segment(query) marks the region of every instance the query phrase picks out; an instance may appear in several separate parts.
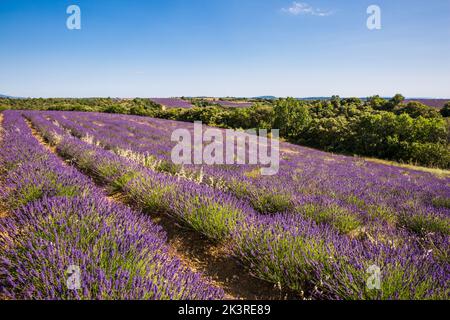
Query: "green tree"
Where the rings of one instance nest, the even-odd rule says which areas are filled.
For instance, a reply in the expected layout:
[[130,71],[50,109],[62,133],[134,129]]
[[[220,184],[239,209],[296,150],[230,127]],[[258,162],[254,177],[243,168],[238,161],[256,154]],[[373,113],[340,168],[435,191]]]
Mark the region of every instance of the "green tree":
[[391,98],[390,102],[394,105],[396,106],[402,103],[405,99],[405,97],[404,96],[400,94],[396,94],[393,98]]
[[384,110],[386,109],[386,105],[388,102],[386,99],[382,98],[378,95],[373,96],[368,98],[368,103],[370,106],[371,107],[376,110]]
[[330,101],[332,105],[336,108],[339,108],[341,105],[341,99],[339,95],[334,95],[332,96]]
[[311,120],[311,116],[310,115],[307,107],[303,103],[296,99],[292,98],[285,99],[280,99],[276,104],[274,108],[274,119],[273,128],[280,130],[280,136],[297,141],[303,131],[307,126]]
[[450,117],[450,100],[449,103],[448,101],[440,111],[441,115],[444,117]]
[[405,113],[409,115],[414,118],[416,118],[420,116],[428,118],[435,118],[440,117],[440,115],[438,111],[434,108],[425,105],[419,102],[413,101],[409,103],[405,106],[401,107],[396,110],[396,113],[399,114]]

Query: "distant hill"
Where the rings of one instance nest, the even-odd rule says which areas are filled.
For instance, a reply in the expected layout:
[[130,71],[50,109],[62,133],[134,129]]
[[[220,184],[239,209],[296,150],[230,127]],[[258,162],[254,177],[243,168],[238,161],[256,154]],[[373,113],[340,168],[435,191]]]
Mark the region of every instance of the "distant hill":
[[446,103],[450,101],[450,99],[435,99],[413,98],[409,98],[404,100],[404,103],[406,103],[414,101],[419,102],[425,105],[432,107],[438,108],[442,108]]
[[6,95],[0,94],[0,98],[5,98],[16,99],[20,99],[22,98],[10,96]]
[[275,100],[278,98],[274,96],[259,96],[257,97],[253,97],[253,99],[257,99],[270,100]]

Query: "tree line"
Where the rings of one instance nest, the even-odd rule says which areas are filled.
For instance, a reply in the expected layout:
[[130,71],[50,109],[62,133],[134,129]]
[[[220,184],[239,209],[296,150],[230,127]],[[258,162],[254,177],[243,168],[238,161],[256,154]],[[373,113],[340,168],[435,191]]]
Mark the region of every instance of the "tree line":
[[78,111],[119,113],[154,117],[189,122],[200,121],[211,126],[238,129],[250,129],[254,128],[267,129],[275,128],[280,130],[280,136],[290,142],[320,149],[331,152],[380,158],[433,167],[450,168],[449,130],[450,102],[440,110],[415,102],[403,103],[404,97],[396,94],[391,100],[375,96],[366,99],[352,98],[341,99],[338,95],[326,100],[305,101],[292,98],[260,101],[248,108],[228,108],[215,105],[202,104],[190,109],[166,109],[148,99],[121,99],[101,98],[79,99],[0,99],[0,108]]

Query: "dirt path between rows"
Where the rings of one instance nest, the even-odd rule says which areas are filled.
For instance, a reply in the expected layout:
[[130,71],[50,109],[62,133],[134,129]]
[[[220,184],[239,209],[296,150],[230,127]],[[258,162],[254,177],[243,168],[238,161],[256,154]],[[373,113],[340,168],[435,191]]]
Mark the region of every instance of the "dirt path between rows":
[[[153,221],[163,227],[167,235],[170,251],[192,270],[199,272],[212,279],[212,284],[225,290],[225,299],[248,300],[277,300],[300,299],[295,293],[289,291],[281,290],[274,285],[263,280],[251,276],[239,262],[228,254],[224,246],[212,242],[197,232],[182,226],[173,218],[167,215],[161,214],[150,214]],[[67,164],[64,158],[60,157],[55,148],[48,144],[28,120],[26,120],[32,131],[32,133],[38,141],[50,151],[59,157],[61,161]],[[120,193],[107,198],[111,201],[118,202],[133,207],[132,203],[126,203],[125,196]],[[102,189],[106,191],[106,186],[100,182],[94,179],[95,183]]]

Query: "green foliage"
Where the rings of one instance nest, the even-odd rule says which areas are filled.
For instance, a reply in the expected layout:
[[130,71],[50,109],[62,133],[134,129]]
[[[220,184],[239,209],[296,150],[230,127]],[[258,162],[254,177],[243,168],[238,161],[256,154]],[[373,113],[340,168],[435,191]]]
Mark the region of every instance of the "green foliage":
[[282,213],[288,211],[292,208],[292,203],[290,194],[278,193],[272,192],[268,190],[254,190],[251,195],[250,200],[254,209],[259,212],[263,214],[269,214]]
[[227,184],[227,188],[236,196],[241,199],[245,199],[245,198],[250,196],[251,192],[251,185],[243,181],[236,179],[233,178],[232,181],[228,182]]
[[368,97],[368,102],[371,108],[372,108],[375,110],[386,110],[387,108],[388,101],[387,100],[382,98],[378,95],[376,95],[369,98]]
[[207,100],[205,100],[201,99],[203,100],[196,100],[192,103],[195,107],[202,108],[218,106],[217,104]]
[[180,172],[182,168],[182,166],[181,165],[177,165],[172,162],[163,160],[156,165],[154,169],[159,172],[163,172],[172,174],[173,175],[174,175]]
[[240,210],[229,205],[225,205],[222,203],[217,202],[211,199],[201,199],[197,196],[190,199],[186,202],[186,206],[187,211],[183,218],[193,229],[206,235],[210,238],[220,241],[228,237],[232,232],[236,226],[237,222],[244,219],[244,215]]
[[[433,290],[438,284],[430,277],[420,277],[424,272],[408,265],[394,264],[383,264],[379,261],[366,260],[362,256],[358,261],[358,267],[348,263],[346,256],[338,255],[332,244],[327,245],[318,238],[309,238],[305,236],[292,235],[281,226],[273,226],[269,229],[266,225],[258,226],[242,224],[241,233],[246,235],[245,237],[239,236],[235,237],[233,249],[238,257],[247,264],[253,266],[252,270],[256,276],[266,280],[294,290],[307,293],[317,291],[347,300],[362,299],[374,300],[379,299],[383,300],[395,298],[400,299],[440,299],[445,298],[445,294]],[[368,267],[374,265],[379,265],[382,272],[381,290],[372,290],[367,287]],[[323,278],[336,285],[322,285]],[[320,266],[319,273],[316,266]]]
[[[9,197],[11,199],[6,203],[10,210],[14,210],[19,208],[27,204],[42,198],[46,193],[51,194],[55,196],[68,197],[74,197],[82,194],[84,192],[77,186],[65,185],[57,181],[57,176],[52,173],[41,173],[45,177],[43,182],[36,184],[34,180],[24,185],[17,189],[10,190],[11,193]],[[51,190],[49,187],[50,184]]]
[[405,99],[405,97],[404,96],[400,94],[396,94],[392,99],[390,99],[388,104],[387,105],[388,111],[390,111],[394,109],[402,103]]
[[318,146],[326,150],[338,152],[343,152],[347,150],[351,147],[350,145],[353,140],[349,120],[344,116],[336,116],[338,117],[314,118],[311,122],[309,127],[305,131],[301,140],[306,144],[313,146]]
[[314,204],[306,204],[301,206],[296,207],[296,212],[305,216],[313,220],[318,223],[323,223],[328,224],[336,228],[339,232],[343,234],[347,234],[361,226],[361,223],[357,217],[353,214],[345,209],[336,205],[325,207],[321,207]]
[[406,213],[401,215],[399,223],[406,228],[418,234],[423,236],[429,233],[440,233],[444,235],[450,235],[450,219],[442,217],[434,216],[430,216],[422,214],[408,214]]
[[450,209],[450,198],[443,197],[439,197],[434,199],[433,198],[432,203],[433,205],[438,208],[446,208]]
[[320,109],[319,116],[315,115],[309,126],[300,140],[296,141],[310,146],[330,151],[376,157],[417,164],[446,168],[450,167],[450,153],[447,141],[448,127],[442,117],[426,117],[420,116],[414,118],[405,113],[398,115],[392,112],[367,110],[351,108],[347,111],[347,115],[343,115],[341,110],[333,117],[322,117]]
[[311,290],[310,284],[318,282],[311,261],[320,265],[327,266],[323,269],[327,270],[330,262],[330,257],[333,248],[324,246],[324,243],[311,238],[294,236],[285,231],[282,226],[273,226],[273,230],[263,226],[255,226],[248,224],[242,224],[240,233],[252,238],[250,242],[244,237],[236,237],[232,248],[244,263],[252,266],[252,271],[259,278],[272,282],[299,292],[306,292]]
[[427,106],[419,102],[415,102],[413,101],[414,102],[410,102],[405,106],[403,106],[394,111],[396,114],[400,114],[405,113],[409,115],[414,118],[418,118],[420,116],[427,118],[439,118],[440,116],[439,112],[434,108],[430,107]]
[[125,194],[126,194],[129,201],[137,204],[147,212],[151,214],[158,213],[167,213],[169,210],[169,200],[174,191],[174,186],[166,186],[156,183],[150,179],[147,179],[142,176],[137,176],[137,178],[131,180],[126,186]]
[[16,99],[2,98],[0,101],[0,107],[7,109],[48,110],[71,111],[94,112],[99,112],[118,113],[139,115],[148,116],[152,116],[158,111],[162,109],[160,105],[155,103],[148,99],[137,98],[132,100],[105,98],[81,98],[77,99],[65,98],[51,98],[45,99],[41,98],[31,99]]
[[118,192],[122,191],[125,186],[133,179],[139,174],[136,172],[130,171],[118,176],[118,177],[114,179],[111,183],[112,192]]
[[274,109],[270,106],[262,104],[256,104],[249,108],[234,108],[223,114],[222,117],[225,127],[229,128],[240,129],[238,128],[247,129],[251,129],[255,128],[262,129],[268,129],[272,128],[272,122],[274,114]]
[[385,221],[391,225],[395,225],[398,221],[398,217],[396,213],[390,208],[384,206],[372,205],[368,207],[367,211],[370,216],[375,219],[381,219]]
[[16,190],[15,195],[15,197],[11,197],[11,202],[8,204],[11,210],[14,210],[19,208],[22,206],[39,199],[43,196],[44,192],[43,189],[44,185],[28,184],[27,185],[23,187],[19,190]]
[[450,101],[448,102],[447,102],[441,110],[440,112],[443,117],[450,117]]
[[109,106],[104,110],[104,112],[109,113],[115,113],[126,114],[127,112],[127,110],[124,106],[120,105],[115,105],[117,104]]
[[280,129],[280,136],[290,139],[300,139],[301,134],[311,121],[311,117],[308,110],[307,106],[303,103],[296,99],[290,98],[278,100],[274,108],[275,115],[273,124],[274,128]]
[[157,213],[167,212],[169,205],[168,201],[167,203],[168,195],[173,192],[171,187],[167,186],[153,186],[153,188],[149,190],[144,194],[142,194],[142,200],[146,211],[152,214]]

